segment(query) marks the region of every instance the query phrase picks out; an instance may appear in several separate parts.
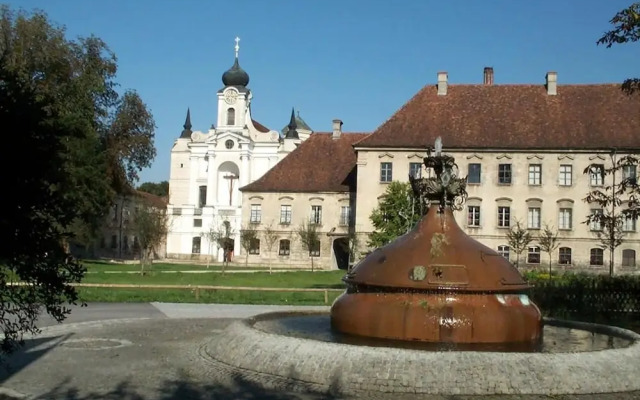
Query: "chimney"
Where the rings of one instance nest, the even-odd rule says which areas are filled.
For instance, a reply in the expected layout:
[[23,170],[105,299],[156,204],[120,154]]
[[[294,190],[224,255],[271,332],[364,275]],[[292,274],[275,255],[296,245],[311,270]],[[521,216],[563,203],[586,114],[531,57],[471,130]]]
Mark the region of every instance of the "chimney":
[[438,82],[437,85],[437,94],[440,95],[446,95],[447,93],[447,85],[448,77],[447,72],[438,72],[437,75]]
[[484,85],[493,85],[494,81],[494,74],[493,67],[485,67],[484,70],[484,79],[483,81]]
[[333,122],[333,126],[332,139],[336,140],[340,138],[342,133],[342,129],[341,128],[343,124],[342,120],[339,119],[335,119],[331,122]]
[[547,94],[550,95],[557,95],[557,72],[549,71],[546,75],[546,82]]

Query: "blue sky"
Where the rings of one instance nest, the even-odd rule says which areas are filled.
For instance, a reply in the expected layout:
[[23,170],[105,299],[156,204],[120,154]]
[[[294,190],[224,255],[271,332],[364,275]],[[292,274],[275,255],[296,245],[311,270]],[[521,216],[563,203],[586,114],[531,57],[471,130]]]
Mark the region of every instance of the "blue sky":
[[288,123],[292,105],[315,131],[329,131],[334,118],[343,119],[345,131],[373,131],[426,84],[435,84],[437,71],[447,71],[451,83],[481,83],[484,66],[494,66],[496,83],[543,83],[546,71],[557,70],[559,83],[586,83],[621,82],[624,78],[640,75],[640,59],[637,45],[627,44],[608,49],[594,43],[610,26],[609,21],[615,12],[629,5],[632,0],[544,0],[532,1],[496,0],[486,1],[378,0],[22,0],[8,2],[12,7],[44,10],[54,22],[66,26],[69,37],[95,35],[107,42],[119,59],[118,81],[122,88],[137,89],[155,116],[157,156],[152,166],[141,173],[141,182],[168,180],[171,147],[181,131],[187,108],[191,107],[193,129],[206,130],[216,119],[216,91],[222,87],[221,74],[233,64],[235,36],[240,36],[240,63],[252,78],[249,86],[254,92],[253,117],[269,128],[279,130]]

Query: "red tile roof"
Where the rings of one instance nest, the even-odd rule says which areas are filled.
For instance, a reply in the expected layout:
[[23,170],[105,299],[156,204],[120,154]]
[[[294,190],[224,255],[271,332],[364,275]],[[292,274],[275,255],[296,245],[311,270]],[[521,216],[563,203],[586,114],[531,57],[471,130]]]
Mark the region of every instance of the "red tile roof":
[[546,149],[607,149],[612,147],[640,149],[640,96],[626,96],[617,84],[579,85],[557,85],[557,95],[547,95],[545,85],[449,85],[446,95],[437,96],[437,86],[429,85],[423,88],[399,110],[369,136],[358,143],[355,147],[420,147],[432,146],[437,137],[441,135],[445,148]]
[[339,139],[334,140],[331,133],[318,133],[312,134],[293,151],[260,178],[252,183],[239,189],[245,192],[348,192],[351,184],[356,184],[350,181],[354,176],[356,161],[356,155],[352,146],[356,142],[366,137],[367,133],[343,133]]
[[269,132],[269,129],[257,121],[252,119],[253,120],[251,120],[254,127],[259,131],[264,133]]
[[165,209],[167,205],[168,201],[168,197],[162,197],[145,192],[136,190],[135,195],[137,196],[144,202],[148,205],[160,209]]

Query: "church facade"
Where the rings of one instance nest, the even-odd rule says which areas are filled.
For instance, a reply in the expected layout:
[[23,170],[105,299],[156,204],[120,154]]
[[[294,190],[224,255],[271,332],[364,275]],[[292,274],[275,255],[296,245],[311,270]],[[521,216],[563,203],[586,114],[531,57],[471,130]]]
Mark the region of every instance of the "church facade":
[[[278,131],[269,129],[252,118],[252,91],[248,88],[249,76],[240,66],[238,56],[239,45],[236,37],[234,65],[222,75],[223,86],[217,93],[217,123],[206,131],[192,131],[191,116],[188,109],[183,131],[176,140],[171,152],[168,211],[170,224],[167,239],[167,257],[197,259],[212,256],[214,260],[222,261],[225,253],[231,257],[240,253],[239,233],[241,229],[242,197],[238,189],[258,179],[310,135],[310,130],[303,130],[294,138],[288,138],[286,127],[282,136]],[[220,235],[230,238],[222,245],[214,238]],[[292,120],[309,127],[292,113]]]

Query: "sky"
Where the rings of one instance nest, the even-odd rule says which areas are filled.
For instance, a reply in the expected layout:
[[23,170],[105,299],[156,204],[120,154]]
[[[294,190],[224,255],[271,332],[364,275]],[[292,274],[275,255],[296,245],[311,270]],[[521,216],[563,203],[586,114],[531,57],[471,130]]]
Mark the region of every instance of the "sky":
[[314,131],[330,131],[333,118],[344,120],[343,131],[372,132],[424,86],[436,84],[438,71],[447,71],[451,83],[481,83],[484,66],[494,67],[495,83],[544,83],[546,71],[558,71],[558,85],[572,83],[616,83],[640,75],[640,59],[637,44],[618,45],[611,48],[596,45],[597,39],[612,26],[609,22],[616,12],[630,5],[632,0],[549,0],[527,1],[499,0],[194,0],[0,0],[15,8],[44,10],[54,23],[65,26],[70,39],[95,35],[104,40],[118,58],[118,81],[121,90],[135,89],[151,110],[157,126],[155,140],[157,155],[151,167],[141,171],[140,182],[169,180],[170,150],[183,128],[187,107],[191,110],[193,129],[206,131],[217,119],[217,91],[222,88],[221,74],[233,65],[235,37],[240,37],[239,63],[250,75],[249,87],[253,92],[252,117],[270,129],[279,130],[288,123],[293,106]]

